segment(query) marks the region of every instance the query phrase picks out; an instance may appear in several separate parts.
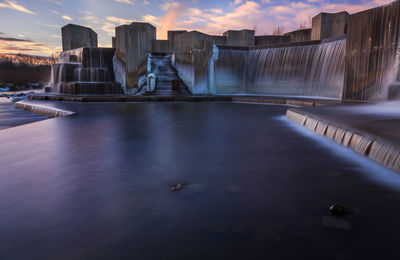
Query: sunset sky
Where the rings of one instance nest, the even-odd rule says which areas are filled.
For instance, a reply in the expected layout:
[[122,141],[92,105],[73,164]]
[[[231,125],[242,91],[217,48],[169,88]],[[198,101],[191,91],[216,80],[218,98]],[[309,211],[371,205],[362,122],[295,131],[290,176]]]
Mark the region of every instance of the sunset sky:
[[148,21],[157,27],[157,38],[166,39],[166,30],[177,29],[198,30],[206,33],[220,35],[228,29],[256,29],[256,34],[270,34],[276,26],[284,26],[286,32],[296,29],[304,22],[308,23],[310,17],[314,16],[320,12],[336,12],[345,10],[351,13],[392,2],[394,0],[304,0],[300,1],[290,0],[255,0],[251,1],[239,0],[187,0],[179,1],[157,0],[14,0],[0,0],[0,53],[23,53],[39,55],[48,55],[61,49],[61,35],[60,28],[66,24],[71,23],[89,26],[98,33],[100,46],[109,47],[116,26],[134,21]]

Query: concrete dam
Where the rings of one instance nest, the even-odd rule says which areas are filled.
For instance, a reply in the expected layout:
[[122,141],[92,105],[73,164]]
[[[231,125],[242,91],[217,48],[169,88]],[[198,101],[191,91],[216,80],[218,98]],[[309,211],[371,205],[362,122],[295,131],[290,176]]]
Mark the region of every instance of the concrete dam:
[[[156,28],[150,24],[137,22],[116,27],[113,48],[99,48],[97,44],[97,34],[89,28],[70,24],[62,28],[64,52],[60,56],[60,63],[53,66],[53,70],[50,91],[66,94],[122,95],[187,95],[234,95],[293,96],[323,98],[339,100],[384,100],[388,98],[390,85],[398,79],[399,0],[391,4],[351,15],[346,12],[334,13],[321,13],[313,18],[312,28],[299,30],[280,35],[255,35],[255,30],[229,30],[221,36],[210,35],[195,31],[168,31],[168,40],[156,40]],[[155,88],[147,87],[153,79]],[[155,63],[164,62],[162,66],[153,67]],[[399,92],[394,84],[392,92]],[[168,71],[159,70],[165,67]]]

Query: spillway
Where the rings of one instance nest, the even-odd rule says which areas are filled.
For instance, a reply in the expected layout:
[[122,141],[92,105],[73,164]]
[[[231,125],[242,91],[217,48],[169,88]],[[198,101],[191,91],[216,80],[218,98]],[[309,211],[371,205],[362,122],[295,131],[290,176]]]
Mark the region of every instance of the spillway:
[[314,96],[341,99],[344,82],[345,60],[346,39],[339,39],[339,40],[317,44],[313,44],[289,46],[274,48],[254,48],[249,50],[245,50],[226,47],[219,47],[218,56],[214,65],[215,69],[213,74],[216,94],[260,94]]
[[65,51],[60,54],[59,63],[52,66],[52,75],[51,84],[54,91],[59,93],[72,94],[122,94],[123,92],[121,86],[114,81],[114,74],[113,63],[114,49],[108,48],[88,48],[86,47],[73,50]]

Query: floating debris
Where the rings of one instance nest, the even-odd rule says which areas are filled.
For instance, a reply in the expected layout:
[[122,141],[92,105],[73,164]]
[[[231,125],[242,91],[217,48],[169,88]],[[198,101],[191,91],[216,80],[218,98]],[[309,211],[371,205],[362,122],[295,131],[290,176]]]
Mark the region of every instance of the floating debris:
[[342,205],[338,203],[337,203],[333,204],[333,205],[329,207],[330,211],[331,214],[334,215],[343,215],[347,213],[348,213],[348,212],[345,206]]
[[179,183],[179,184],[171,186],[170,189],[172,191],[179,191],[183,189],[188,183]]

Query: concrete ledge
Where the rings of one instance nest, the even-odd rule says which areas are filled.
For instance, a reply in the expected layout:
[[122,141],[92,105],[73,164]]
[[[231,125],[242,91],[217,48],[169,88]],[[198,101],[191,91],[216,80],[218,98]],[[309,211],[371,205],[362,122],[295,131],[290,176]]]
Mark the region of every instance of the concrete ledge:
[[301,98],[280,97],[274,97],[274,98],[266,96],[232,96],[232,101],[235,102],[249,103],[272,104],[290,105],[293,106],[305,107],[320,106],[339,102],[340,101],[332,100],[324,100]]
[[105,95],[86,95],[88,96],[80,95],[70,95],[48,94],[37,94],[31,95],[29,97],[30,100],[45,100],[62,101],[85,102],[189,102],[212,101],[230,101],[233,99],[231,97],[223,96],[127,96],[113,95],[109,96]]
[[30,112],[41,116],[54,117],[60,117],[72,115],[76,114],[76,112],[69,111],[55,108],[43,105],[44,104],[37,104],[21,101],[14,103],[14,108],[25,110]]
[[29,96],[29,100],[43,100],[62,101],[85,102],[192,102],[209,101],[232,102],[263,104],[269,104],[288,105],[302,107],[307,107],[320,106],[339,103],[341,101],[326,99],[316,99],[296,97],[274,96],[230,96],[226,95],[208,96],[193,95],[173,96],[153,96],[149,95],[139,96],[111,95],[78,95],[56,94],[34,94]]
[[306,112],[293,109],[287,109],[286,117],[297,123],[304,126],[322,136],[324,136],[336,142],[353,150],[357,153],[366,157],[378,163],[399,173],[400,173],[400,147],[388,141],[356,129],[353,129],[347,126],[340,125],[340,124],[319,118]]

